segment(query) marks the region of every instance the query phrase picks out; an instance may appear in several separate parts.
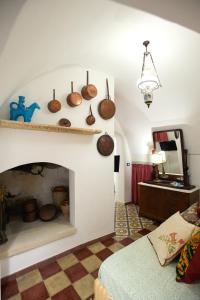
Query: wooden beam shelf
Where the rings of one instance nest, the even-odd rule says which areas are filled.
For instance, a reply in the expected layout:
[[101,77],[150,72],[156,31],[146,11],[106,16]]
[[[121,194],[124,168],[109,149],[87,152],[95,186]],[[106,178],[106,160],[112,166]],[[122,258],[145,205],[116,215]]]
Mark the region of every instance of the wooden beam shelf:
[[98,134],[102,132],[102,130],[98,129],[81,128],[71,127],[66,127],[55,125],[40,124],[28,123],[16,121],[4,120],[0,120],[0,127],[5,128],[21,129],[26,130],[46,131],[50,132],[67,133],[78,134],[85,135],[89,135]]

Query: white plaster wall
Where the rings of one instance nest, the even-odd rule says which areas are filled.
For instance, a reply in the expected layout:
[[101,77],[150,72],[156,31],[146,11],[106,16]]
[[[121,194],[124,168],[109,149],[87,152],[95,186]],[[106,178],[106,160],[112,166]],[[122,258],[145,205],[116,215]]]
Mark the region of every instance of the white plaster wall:
[[115,173],[115,177],[117,184],[117,195],[116,200],[120,201],[121,202],[130,202],[131,200],[131,180],[132,176],[131,161],[132,161],[131,156],[129,145],[128,143],[125,135],[119,121],[115,119],[115,126],[116,148],[116,154],[120,155],[120,168],[119,173]]
[[[106,157],[100,155],[97,150],[96,145],[99,135],[91,136],[69,134],[9,129],[0,128],[0,140],[4,141],[1,146],[0,173],[17,165],[33,162],[44,161],[55,163],[70,169],[70,186],[74,185],[74,189],[70,197],[76,198],[71,208],[74,212],[74,216],[70,213],[72,218],[72,222],[77,229],[77,233],[70,237],[52,243],[44,246],[1,261],[2,272],[2,276],[5,276],[47,258],[88,241],[110,233],[114,231],[114,209],[113,174],[113,155]],[[18,90],[10,99],[16,99],[18,95],[23,95],[27,96],[27,104],[36,101],[41,104],[41,110],[35,113],[32,122],[39,123],[55,124],[62,117],[66,117],[71,120],[72,126],[89,128],[84,120],[89,111],[89,104],[91,103],[97,121],[93,127],[102,129],[103,133],[106,131],[112,136],[114,135],[114,119],[106,120],[101,119],[97,112],[97,106],[100,100],[105,99],[105,78],[108,76],[110,84],[110,93],[112,98],[114,91],[114,85],[113,78],[101,72],[91,70],[91,81],[98,87],[98,96],[91,101],[84,100],[80,107],[72,108],[67,105],[65,99],[67,94],[70,90],[70,80],[75,80],[75,87],[79,90],[85,83],[85,70],[80,67],[71,67],[56,70],[39,77]],[[46,108],[47,102],[52,99],[51,90],[56,87],[56,98],[61,100],[63,107],[61,111],[55,114],[51,114]],[[7,116],[5,106],[1,113],[1,118]]]

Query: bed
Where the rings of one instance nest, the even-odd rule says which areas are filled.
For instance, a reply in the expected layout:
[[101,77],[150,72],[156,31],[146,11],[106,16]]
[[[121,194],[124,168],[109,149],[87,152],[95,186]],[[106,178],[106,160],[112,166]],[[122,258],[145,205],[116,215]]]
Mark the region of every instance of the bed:
[[179,283],[175,281],[176,273],[176,260],[164,267],[161,266],[156,255],[146,235],[138,240],[117,252],[105,260],[100,267],[98,279],[96,279],[95,286],[95,300],[165,300],[200,300],[200,281],[192,284]]

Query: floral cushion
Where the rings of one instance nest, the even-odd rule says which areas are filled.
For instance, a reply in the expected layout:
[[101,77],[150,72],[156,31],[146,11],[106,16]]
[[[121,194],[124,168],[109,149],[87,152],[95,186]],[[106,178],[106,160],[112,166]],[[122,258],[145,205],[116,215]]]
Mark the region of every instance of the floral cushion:
[[179,212],[177,212],[169,218],[147,236],[153,246],[154,249],[162,266],[166,265],[175,258],[187,241],[190,239],[195,228],[195,225],[189,223],[183,219]]
[[181,252],[180,258],[177,265],[176,270],[176,280],[180,282],[193,283],[195,280],[200,279],[200,228],[198,228],[198,230],[193,234],[191,239],[186,243]]
[[200,219],[197,214],[197,210],[198,202],[197,202],[193,204],[187,209],[183,212],[181,214],[184,219],[190,223],[194,224],[198,226],[200,225]]

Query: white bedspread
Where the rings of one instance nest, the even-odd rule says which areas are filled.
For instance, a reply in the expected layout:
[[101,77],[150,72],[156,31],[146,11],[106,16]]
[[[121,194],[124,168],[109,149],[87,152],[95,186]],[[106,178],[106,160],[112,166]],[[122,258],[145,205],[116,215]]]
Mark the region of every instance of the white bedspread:
[[99,278],[113,300],[200,300],[200,282],[192,284],[179,283],[175,281],[176,273],[176,262],[171,262],[168,266],[162,267],[160,265],[157,257],[149,241],[145,235],[144,237],[140,239],[109,257],[102,264],[99,271]]

